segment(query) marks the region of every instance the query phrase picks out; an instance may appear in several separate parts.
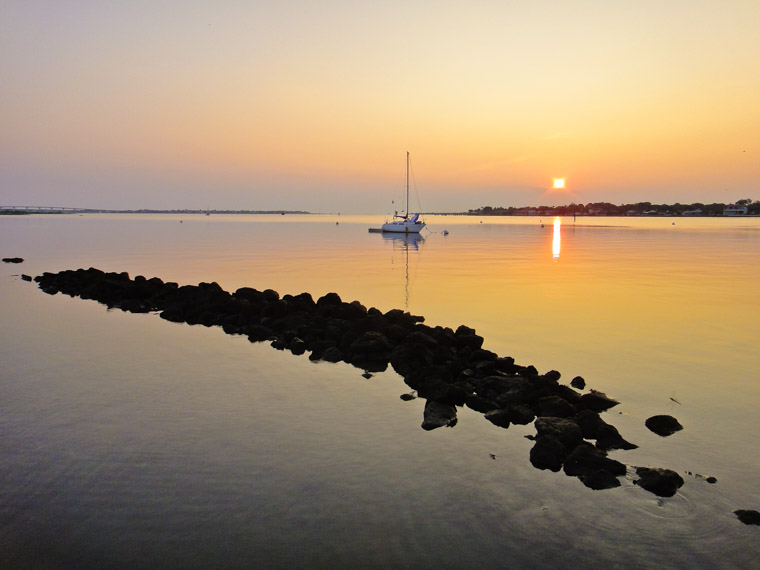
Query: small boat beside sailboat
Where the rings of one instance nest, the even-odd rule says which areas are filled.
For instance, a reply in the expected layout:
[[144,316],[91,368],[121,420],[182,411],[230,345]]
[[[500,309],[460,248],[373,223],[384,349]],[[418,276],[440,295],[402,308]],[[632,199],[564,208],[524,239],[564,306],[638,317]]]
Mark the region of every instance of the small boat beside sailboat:
[[381,228],[381,232],[394,233],[415,234],[420,232],[426,225],[422,220],[419,213],[411,215],[409,213],[409,151],[406,154],[406,207],[403,214],[394,213],[393,220],[383,224]]

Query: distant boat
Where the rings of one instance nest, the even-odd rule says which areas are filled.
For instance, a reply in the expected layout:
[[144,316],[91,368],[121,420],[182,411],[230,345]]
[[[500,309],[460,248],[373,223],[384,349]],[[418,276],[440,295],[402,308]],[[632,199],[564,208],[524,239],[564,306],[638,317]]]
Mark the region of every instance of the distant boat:
[[420,218],[420,214],[409,215],[409,151],[406,154],[406,208],[403,216],[395,212],[393,221],[384,223],[381,228],[383,232],[396,233],[403,233],[407,234],[414,233],[418,233],[425,227],[425,223]]

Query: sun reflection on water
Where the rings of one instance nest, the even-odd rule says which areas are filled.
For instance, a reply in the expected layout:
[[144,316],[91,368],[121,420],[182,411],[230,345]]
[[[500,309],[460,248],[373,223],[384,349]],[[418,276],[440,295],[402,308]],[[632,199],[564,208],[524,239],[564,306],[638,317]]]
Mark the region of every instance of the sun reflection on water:
[[561,246],[561,230],[560,232],[561,224],[560,217],[555,217],[553,225],[553,233],[552,248],[553,260],[556,261],[559,259]]

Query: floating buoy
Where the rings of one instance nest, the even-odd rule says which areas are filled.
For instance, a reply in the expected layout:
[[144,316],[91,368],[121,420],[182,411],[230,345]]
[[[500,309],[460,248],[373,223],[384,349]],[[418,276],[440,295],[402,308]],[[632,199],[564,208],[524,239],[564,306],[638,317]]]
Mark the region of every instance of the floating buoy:
[[443,232],[442,232],[444,236],[447,236],[449,234],[448,230],[443,230]]

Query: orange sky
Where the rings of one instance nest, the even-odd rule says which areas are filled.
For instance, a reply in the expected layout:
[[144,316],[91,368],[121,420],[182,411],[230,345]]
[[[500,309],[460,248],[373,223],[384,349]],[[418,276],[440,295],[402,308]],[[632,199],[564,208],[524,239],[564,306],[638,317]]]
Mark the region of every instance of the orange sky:
[[[477,207],[598,201],[625,202],[730,202],[742,198],[760,199],[760,3],[755,0],[602,2],[557,0],[530,2],[386,2],[374,7],[348,1],[255,3],[247,2],[128,2],[116,6],[98,2],[5,2],[0,23],[0,205],[46,205],[115,208],[194,208],[303,209],[329,212],[386,213],[403,189],[405,151],[412,152],[415,185],[423,211],[459,211]],[[548,192],[556,177],[566,177],[567,190]]]

